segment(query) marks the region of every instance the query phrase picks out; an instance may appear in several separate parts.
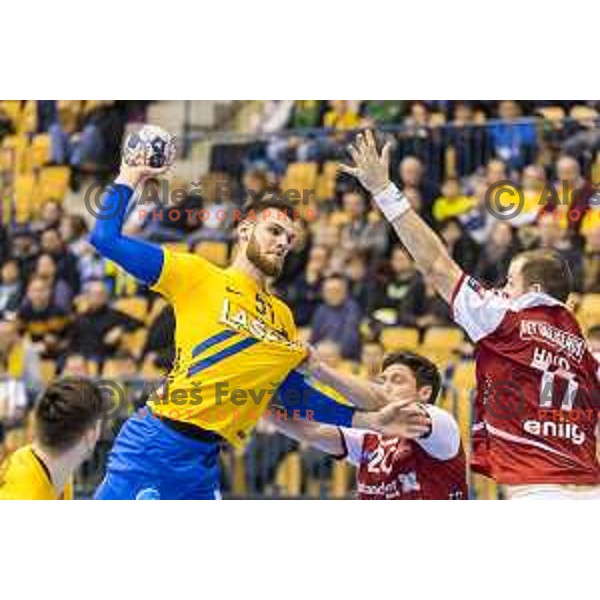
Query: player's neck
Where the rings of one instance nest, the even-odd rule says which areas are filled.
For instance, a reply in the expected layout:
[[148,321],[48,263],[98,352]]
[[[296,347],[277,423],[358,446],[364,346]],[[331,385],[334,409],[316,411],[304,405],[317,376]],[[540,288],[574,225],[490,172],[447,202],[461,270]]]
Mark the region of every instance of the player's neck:
[[59,455],[52,453],[34,441],[32,445],[33,450],[39,460],[41,460],[48,471],[52,484],[58,495],[62,494],[66,485],[73,475],[80,462],[75,449],[67,451]]
[[256,283],[260,288],[266,288],[267,276],[242,253],[238,253],[231,265],[231,267],[245,274]]

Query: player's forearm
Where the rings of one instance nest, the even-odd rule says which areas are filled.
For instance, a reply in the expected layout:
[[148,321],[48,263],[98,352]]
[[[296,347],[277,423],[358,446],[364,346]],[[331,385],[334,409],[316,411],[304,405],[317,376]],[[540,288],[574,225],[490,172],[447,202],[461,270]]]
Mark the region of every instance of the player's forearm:
[[310,373],[317,379],[323,383],[331,387],[341,394],[351,403],[355,406],[363,410],[377,410],[386,404],[386,400],[381,387],[376,384],[369,382],[352,375],[340,372],[326,365],[320,364]]
[[390,183],[386,188],[375,196],[375,201],[382,210],[403,244],[415,262],[419,270],[430,278],[435,288],[446,301],[450,302],[453,290],[462,273],[460,268],[452,259],[442,241],[437,235],[414,210],[408,206],[408,201],[394,184]]
[[336,456],[340,456],[344,450],[337,427],[329,425],[323,425],[315,422],[284,419],[280,417],[278,417],[276,413],[264,418],[282,434],[301,443],[307,444],[329,454]]
[[94,227],[90,236],[90,241],[101,255],[115,262],[132,275],[144,283],[151,284],[158,280],[163,265],[163,252],[159,246],[128,237],[122,234],[122,229],[127,207],[133,193],[133,188],[117,179],[103,198]]
[[280,385],[272,406],[283,408],[302,419],[311,420],[338,426],[350,427],[355,408],[338,402],[323,391],[310,384],[304,374],[296,370],[292,370]]

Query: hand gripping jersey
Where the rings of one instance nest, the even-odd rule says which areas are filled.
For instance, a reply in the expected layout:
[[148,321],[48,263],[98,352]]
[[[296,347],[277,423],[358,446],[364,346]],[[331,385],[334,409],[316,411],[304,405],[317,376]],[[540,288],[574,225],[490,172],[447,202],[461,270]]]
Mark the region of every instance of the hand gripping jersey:
[[408,440],[397,437],[387,436],[364,430],[340,428],[345,446],[347,460],[358,467],[357,482],[357,499],[388,500],[423,500],[468,499],[466,476],[466,459],[456,422],[447,412],[433,406],[426,406],[432,421],[432,432],[426,439]]
[[593,485],[600,483],[600,472],[596,454],[595,430],[599,405],[597,377],[598,364],[589,351],[574,315],[562,304],[544,293],[529,293],[511,301],[498,292],[486,290],[474,280],[463,275],[454,293],[452,305],[454,317],[476,344],[476,394],[474,414],[472,469],[505,484],[512,485],[556,483],[562,484]]

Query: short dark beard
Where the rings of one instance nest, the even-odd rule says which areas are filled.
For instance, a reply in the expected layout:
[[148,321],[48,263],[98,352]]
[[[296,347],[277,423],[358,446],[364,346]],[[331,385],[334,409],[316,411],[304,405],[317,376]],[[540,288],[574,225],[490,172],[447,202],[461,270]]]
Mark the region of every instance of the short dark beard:
[[275,263],[271,262],[262,254],[258,243],[253,232],[248,243],[246,250],[246,255],[249,261],[265,275],[271,277],[278,277],[282,271],[282,267]]

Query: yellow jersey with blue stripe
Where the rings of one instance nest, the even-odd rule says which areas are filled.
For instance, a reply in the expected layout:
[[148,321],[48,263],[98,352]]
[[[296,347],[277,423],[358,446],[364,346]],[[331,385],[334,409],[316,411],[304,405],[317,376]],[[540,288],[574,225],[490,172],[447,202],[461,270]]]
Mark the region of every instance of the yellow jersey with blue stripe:
[[160,277],[151,289],[160,293],[173,305],[176,322],[175,342],[177,351],[175,363],[161,395],[148,402],[154,414],[175,420],[187,422],[217,433],[235,446],[243,445],[280,384],[290,372],[304,360],[307,351],[298,343],[295,324],[290,309],[279,299],[264,289],[249,275],[232,267],[221,269],[198,255],[164,249],[164,261]]
[[0,500],[73,500],[73,486],[72,482],[67,483],[62,493],[58,493],[52,483],[48,473],[42,462],[35,454],[30,444],[17,450],[8,457],[0,467]]

